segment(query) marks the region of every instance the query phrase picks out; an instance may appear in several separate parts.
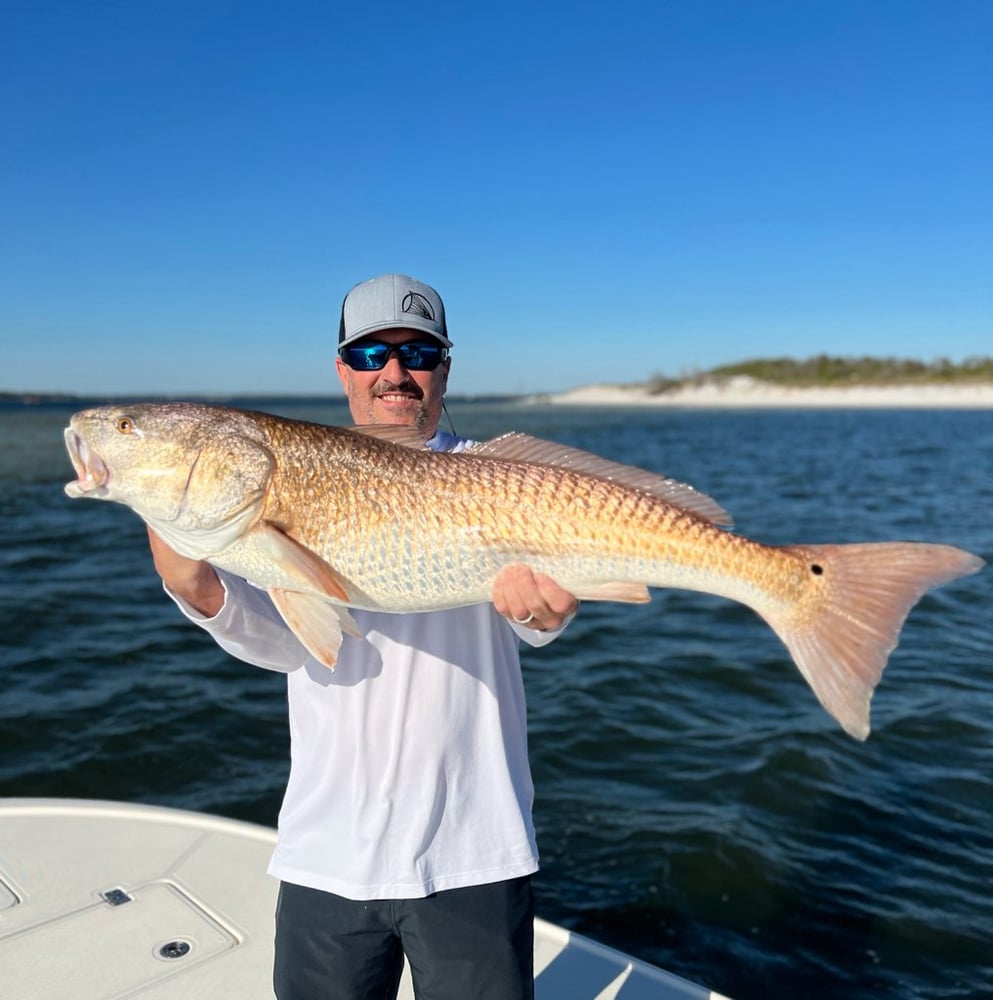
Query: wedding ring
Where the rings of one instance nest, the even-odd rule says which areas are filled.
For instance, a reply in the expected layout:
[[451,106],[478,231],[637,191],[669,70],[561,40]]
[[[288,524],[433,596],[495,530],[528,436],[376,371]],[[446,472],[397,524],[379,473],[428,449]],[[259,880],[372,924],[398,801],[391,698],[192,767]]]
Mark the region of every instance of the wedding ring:
[[512,620],[516,623],[520,625],[528,625],[534,621],[534,614],[529,613],[526,618],[522,619],[512,616]]

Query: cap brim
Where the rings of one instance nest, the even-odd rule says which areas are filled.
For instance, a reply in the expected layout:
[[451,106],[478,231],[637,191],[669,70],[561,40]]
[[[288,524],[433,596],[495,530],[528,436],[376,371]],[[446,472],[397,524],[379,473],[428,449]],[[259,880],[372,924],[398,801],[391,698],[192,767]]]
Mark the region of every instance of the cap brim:
[[412,317],[401,325],[394,322],[386,322],[367,325],[353,332],[339,342],[338,347],[344,347],[373,334],[387,330],[410,330],[425,334],[450,349],[453,345],[449,339],[438,334],[434,328],[428,324],[421,325]]

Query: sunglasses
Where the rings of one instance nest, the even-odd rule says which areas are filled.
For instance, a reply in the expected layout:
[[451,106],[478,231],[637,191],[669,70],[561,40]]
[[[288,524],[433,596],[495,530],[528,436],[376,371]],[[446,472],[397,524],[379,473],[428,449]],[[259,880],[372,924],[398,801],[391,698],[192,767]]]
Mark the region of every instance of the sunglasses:
[[414,371],[433,371],[448,357],[449,349],[433,341],[414,340],[398,344],[391,344],[375,341],[366,341],[340,348],[338,353],[342,361],[352,369],[360,371],[377,371],[385,367],[391,354],[395,352],[404,368]]

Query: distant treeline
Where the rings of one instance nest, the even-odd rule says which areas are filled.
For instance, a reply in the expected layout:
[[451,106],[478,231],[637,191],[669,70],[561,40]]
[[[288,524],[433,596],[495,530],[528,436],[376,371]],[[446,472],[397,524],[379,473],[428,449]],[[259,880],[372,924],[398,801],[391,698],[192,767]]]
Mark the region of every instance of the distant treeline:
[[973,357],[956,364],[944,357],[928,362],[910,359],[886,357],[838,357],[820,355],[806,359],[785,358],[753,359],[673,378],[662,375],[653,376],[649,384],[651,391],[659,393],[669,391],[681,385],[711,381],[724,382],[737,376],[746,376],[771,384],[802,387],[829,386],[888,385],[935,383],[993,383],[993,357]]

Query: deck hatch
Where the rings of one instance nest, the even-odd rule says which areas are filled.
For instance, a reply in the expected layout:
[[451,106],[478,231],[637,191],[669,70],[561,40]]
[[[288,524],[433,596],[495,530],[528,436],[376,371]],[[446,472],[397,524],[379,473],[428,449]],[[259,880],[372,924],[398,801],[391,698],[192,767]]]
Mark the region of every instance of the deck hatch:
[[[207,912],[192,896],[176,884],[163,879],[121,892],[128,905],[114,905],[108,897],[113,891],[103,892],[92,904],[25,929],[0,940],[0,962],[5,996],[64,997],[67,983],[71,983],[73,997],[123,996],[151,987],[157,981],[214,959],[236,947],[239,941]],[[38,955],[47,956],[44,962],[38,962]]]

